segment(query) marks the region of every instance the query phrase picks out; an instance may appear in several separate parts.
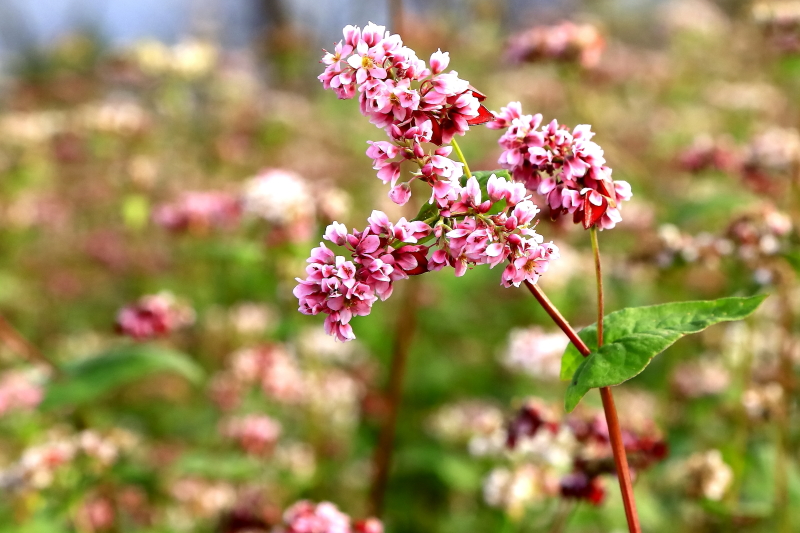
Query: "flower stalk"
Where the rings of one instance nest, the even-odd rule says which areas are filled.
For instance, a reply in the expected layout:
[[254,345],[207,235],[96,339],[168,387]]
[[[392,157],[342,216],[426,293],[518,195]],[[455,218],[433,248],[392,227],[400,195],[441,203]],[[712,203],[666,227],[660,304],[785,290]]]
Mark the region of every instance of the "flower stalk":
[[[613,397],[610,388],[604,386],[600,391],[609,432],[610,440],[624,505],[630,533],[641,533],[632,487],[629,468],[622,438],[620,425]],[[564,332],[573,344],[585,358],[592,352],[537,284],[525,282],[527,288],[560,329]]]
[[[618,416],[610,387],[601,387],[600,392],[607,423],[625,511],[630,533],[641,531],[631,481],[627,458],[622,438]],[[597,280],[597,299],[598,315],[597,326],[598,350],[603,344],[604,293],[603,289],[601,261],[596,227],[592,227],[590,232]]]

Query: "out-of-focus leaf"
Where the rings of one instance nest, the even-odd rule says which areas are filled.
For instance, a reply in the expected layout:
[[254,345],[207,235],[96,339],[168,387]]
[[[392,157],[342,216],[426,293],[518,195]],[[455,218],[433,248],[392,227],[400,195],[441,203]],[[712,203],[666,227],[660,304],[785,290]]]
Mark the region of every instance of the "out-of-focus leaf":
[[783,256],[790,265],[795,271],[800,272],[800,252],[795,251],[791,251],[783,254]]
[[596,324],[583,329],[579,334],[592,352],[585,358],[570,344],[562,359],[562,377],[570,380],[565,401],[566,411],[572,411],[589,389],[616,385],[628,380],[642,372],[652,359],[683,336],[701,331],[709,326],[720,322],[739,320],[749,315],[763,302],[767,295],[760,295],[747,298],[732,297],[709,301],[680,302],[644,307],[628,308],[609,314],[604,320],[604,345],[598,349]]
[[111,390],[154,374],[166,372],[179,375],[194,383],[198,383],[202,379],[203,371],[189,356],[183,353],[153,344],[132,344],[113,349],[91,358],[67,365],[62,368],[64,376],[48,385],[41,409],[50,409],[66,406],[76,406],[92,402]]

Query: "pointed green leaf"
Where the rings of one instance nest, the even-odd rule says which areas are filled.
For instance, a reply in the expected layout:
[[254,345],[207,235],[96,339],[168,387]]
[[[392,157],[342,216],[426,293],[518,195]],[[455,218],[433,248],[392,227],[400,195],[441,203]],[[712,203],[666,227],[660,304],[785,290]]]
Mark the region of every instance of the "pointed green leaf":
[[568,412],[572,411],[586,393],[592,388],[617,385],[632,378],[642,372],[652,359],[686,334],[696,333],[716,323],[742,319],[751,314],[768,295],[760,295],[747,298],[732,297],[709,301],[678,302],[645,307],[627,308],[610,314],[604,318],[604,344],[598,351],[596,324],[585,328],[578,334],[592,351],[585,359],[572,345],[567,349],[562,360],[562,379],[567,375],[570,381],[565,400],[565,407]]
[[154,374],[166,372],[179,375],[196,384],[202,379],[203,371],[189,356],[183,353],[153,344],[132,344],[115,348],[91,358],[67,365],[62,368],[64,375],[47,386],[46,395],[41,407],[46,410],[59,407],[80,405],[92,402],[111,390]]

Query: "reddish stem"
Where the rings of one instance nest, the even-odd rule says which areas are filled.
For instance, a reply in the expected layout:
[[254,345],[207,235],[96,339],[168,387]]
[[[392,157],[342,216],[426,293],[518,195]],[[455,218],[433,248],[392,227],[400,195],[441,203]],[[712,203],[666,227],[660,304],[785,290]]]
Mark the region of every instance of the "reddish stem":
[[[627,520],[630,533],[641,533],[631,481],[629,467],[624,447],[620,425],[612,394],[609,387],[602,387],[600,391],[609,432],[610,440]],[[592,352],[566,320],[538,286],[525,280],[525,285],[552,319],[566,335],[584,357],[588,356]]]

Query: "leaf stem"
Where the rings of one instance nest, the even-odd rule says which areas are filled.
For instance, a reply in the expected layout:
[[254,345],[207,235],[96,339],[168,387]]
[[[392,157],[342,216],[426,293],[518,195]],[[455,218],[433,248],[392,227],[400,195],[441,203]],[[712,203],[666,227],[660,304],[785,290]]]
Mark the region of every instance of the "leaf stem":
[[[641,531],[630,477],[630,473],[614,399],[610,387],[601,387],[600,391],[610,439],[628,525],[630,533],[637,533]],[[590,231],[597,282],[597,303],[598,311],[597,330],[598,350],[603,344],[604,293],[603,287],[601,261],[596,225]]]
[[[622,439],[621,430],[612,394],[610,388],[604,386],[600,391],[607,423],[622,496],[630,533],[641,533],[630,477],[629,468]],[[554,305],[550,301],[538,285],[525,281],[525,285],[552,319],[567,336],[573,344],[585,358],[592,352]]]
[[460,160],[464,166],[465,173],[468,179],[472,177],[472,175],[467,162],[462,151],[461,150],[456,140],[454,138],[451,140],[451,144],[456,152]]

